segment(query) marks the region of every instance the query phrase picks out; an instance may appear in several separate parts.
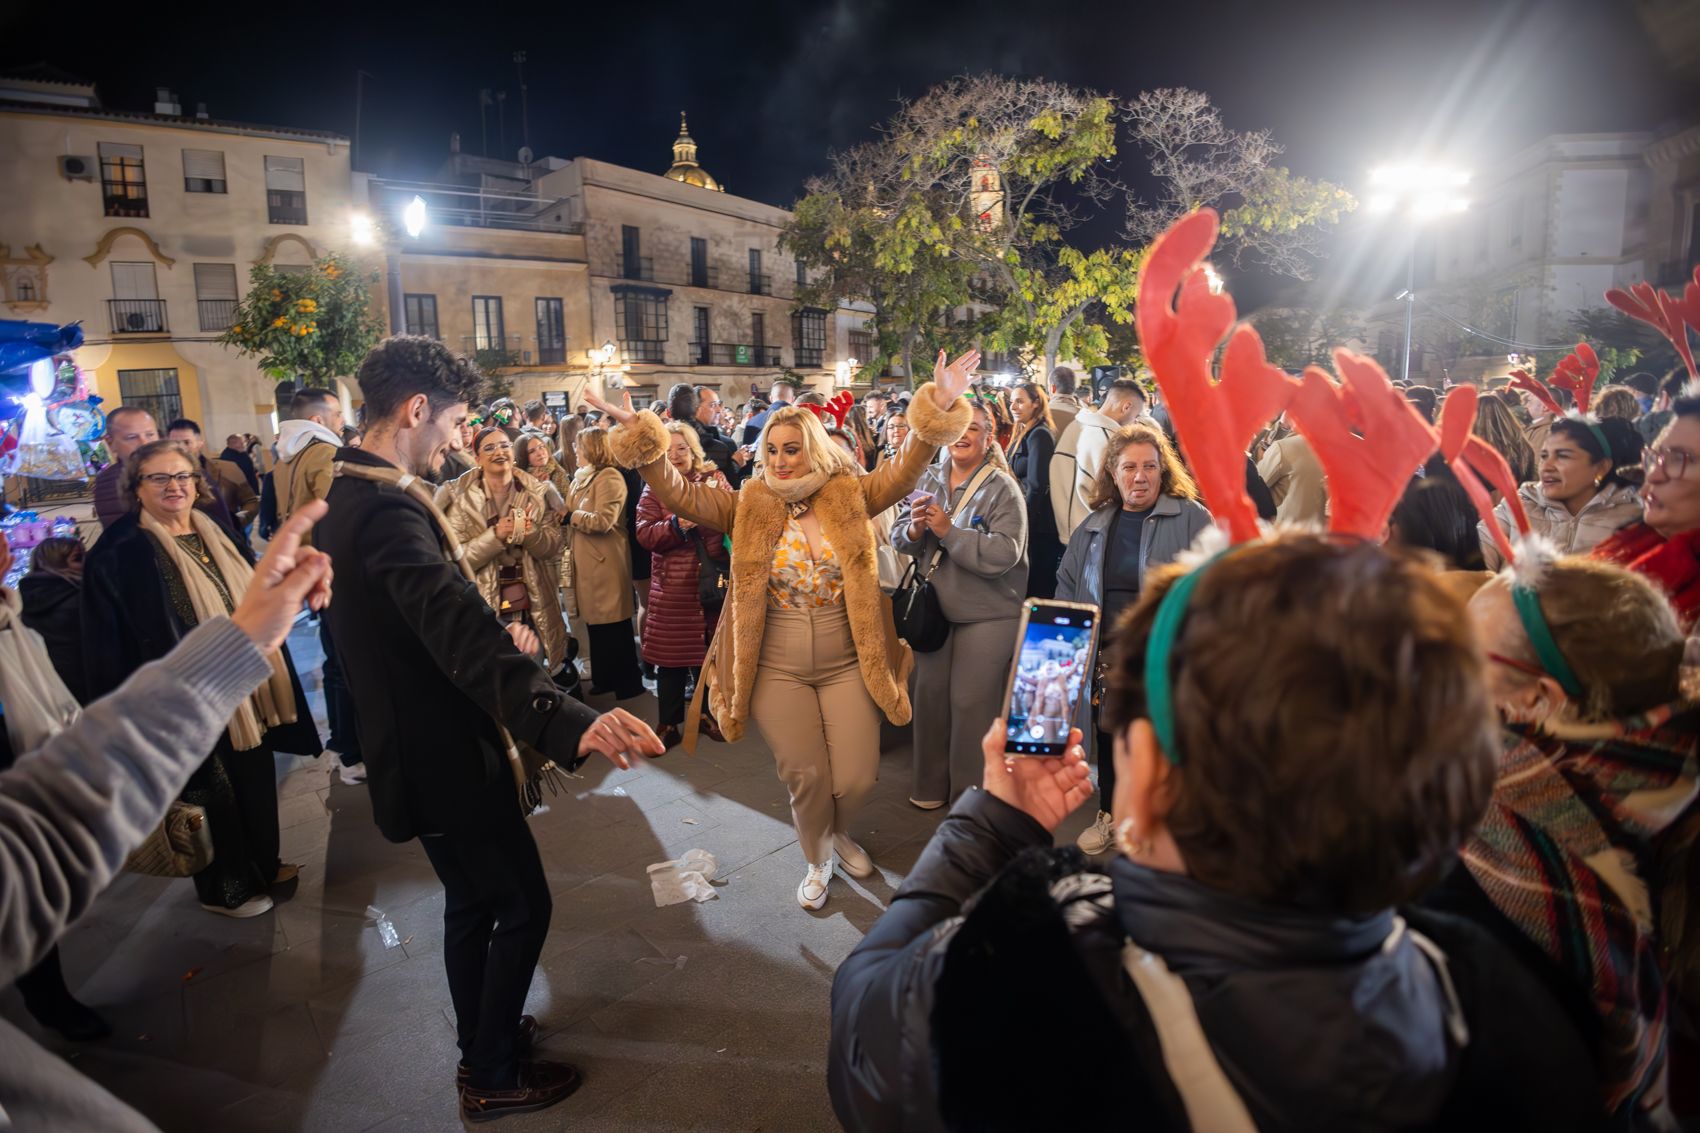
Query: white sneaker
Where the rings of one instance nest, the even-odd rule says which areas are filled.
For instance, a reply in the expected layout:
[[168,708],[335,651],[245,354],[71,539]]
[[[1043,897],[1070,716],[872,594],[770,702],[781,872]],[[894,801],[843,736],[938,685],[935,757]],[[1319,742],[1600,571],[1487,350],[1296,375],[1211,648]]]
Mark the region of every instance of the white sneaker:
[[367,773],[363,762],[350,766],[339,764],[339,776],[342,783],[346,785],[360,785],[367,782]]
[[1100,810],[1093,824],[1084,830],[1077,838],[1077,845],[1080,850],[1089,855],[1104,854],[1115,842],[1114,820],[1111,815]]
[[874,874],[874,864],[866,851],[845,833],[835,833],[833,840],[839,866],[843,872],[853,878],[866,878]]
[[234,908],[228,908],[221,906],[202,903],[201,907],[206,911],[234,918],[248,918],[260,915],[273,910],[273,901],[269,895],[260,894],[250,898],[242,904]]
[[909,800],[912,805],[920,809],[928,811],[939,809],[945,806],[944,800],[930,801],[918,800],[912,797]]
[[797,897],[801,906],[808,909],[819,909],[825,905],[828,894],[828,886],[833,869],[833,861],[830,856],[824,865],[809,865],[807,874],[797,890]]

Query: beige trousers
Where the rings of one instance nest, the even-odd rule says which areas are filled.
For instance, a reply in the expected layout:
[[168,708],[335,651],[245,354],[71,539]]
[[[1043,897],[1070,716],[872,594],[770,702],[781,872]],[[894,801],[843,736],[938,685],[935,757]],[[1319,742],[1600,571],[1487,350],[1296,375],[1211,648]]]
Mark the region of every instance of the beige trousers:
[[774,754],[779,779],[788,787],[795,830],[807,862],[823,865],[832,853],[832,835],[847,831],[849,822],[864,804],[877,779],[881,714],[863,683],[844,605],[813,609],[768,608],[760,658],[751,700],[751,717]]

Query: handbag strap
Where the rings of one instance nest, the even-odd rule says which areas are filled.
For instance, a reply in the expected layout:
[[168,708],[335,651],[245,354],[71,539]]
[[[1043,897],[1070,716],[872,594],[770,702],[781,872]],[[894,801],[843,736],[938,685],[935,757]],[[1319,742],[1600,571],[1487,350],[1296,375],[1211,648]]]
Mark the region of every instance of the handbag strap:
[[[952,523],[963,508],[996,469],[988,458],[965,484],[954,505],[947,500],[944,511]],[[944,549],[941,541],[922,577],[922,581],[929,580],[940,564],[944,555]],[[948,471],[944,481],[948,493]]]

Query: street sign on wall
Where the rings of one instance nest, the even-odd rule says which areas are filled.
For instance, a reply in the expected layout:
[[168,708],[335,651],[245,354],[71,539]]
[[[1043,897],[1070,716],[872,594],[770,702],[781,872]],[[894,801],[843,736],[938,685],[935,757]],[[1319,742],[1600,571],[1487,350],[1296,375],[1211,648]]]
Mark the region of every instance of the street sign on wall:
[[542,400],[545,407],[551,409],[559,409],[564,410],[568,408],[569,398],[567,391],[543,391]]

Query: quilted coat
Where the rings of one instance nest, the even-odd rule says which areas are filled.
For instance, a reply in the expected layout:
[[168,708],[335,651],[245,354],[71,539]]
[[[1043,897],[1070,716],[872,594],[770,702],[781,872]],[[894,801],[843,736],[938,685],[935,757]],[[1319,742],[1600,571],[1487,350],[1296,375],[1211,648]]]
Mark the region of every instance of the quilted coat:
[[[650,553],[652,568],[641,645],[642,660],[654,665],[672,668],[701,666],[714,619],[705,613],[699,601],[698,581],[700,562],[696,549],[699,538],[717,561],[726,562],[722,531],[701,527],[682,529],[674,515],[647,486],[639,499],[636,516],[638,542]],[[731,489],[720,472],[712,470],[707,474],[691,474],[686,481],[718,486],[730,493]]]
[[[609,433],[613,456],[621,465],[638,469],[651,490],[668,508],[706,527],[732,531],[730,588],[714,643],[713,676],[707,683],[707,706],[729,741],[741,738],[747,726],[767,614],[767,586],[776,547],[784,529],[787,511],[779,496],[758,477],[747,478],[735,494],[703,484],[688,484],[664,458],[670,437],[657,415],[647,410]],[[912,489],[941,446],[953,443],[966,430],[971,414],[967,401],[959,397],[947,412],[935,406],[930,382],[917,391],[910,405],[911,431],[897,457],[863,478],[846,471],[829,478],[813,498],[822,533],[838,554],[843,571],[845,604],[863,683],[888,720],[899,725],[909,722],[912,712],[906,686],[913,660],[910,648],[897,637],[889,598],[880,589],[872,518],[898,502]]]

